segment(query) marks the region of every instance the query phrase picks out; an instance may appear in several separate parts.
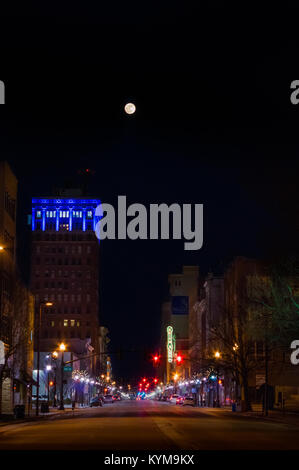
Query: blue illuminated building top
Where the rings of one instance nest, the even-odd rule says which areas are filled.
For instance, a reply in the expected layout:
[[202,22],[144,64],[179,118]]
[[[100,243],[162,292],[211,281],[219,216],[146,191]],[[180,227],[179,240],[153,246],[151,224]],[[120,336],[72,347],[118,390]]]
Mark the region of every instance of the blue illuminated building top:
[[82,231],[95,230],[98,217],[95,216],[96,207],[102,202],[98,199],[88,198],[60,198],[48,197],[46,198],[32,198],[32,231],[39,230],[46,231],[44,230],[65,231],[80,230]]

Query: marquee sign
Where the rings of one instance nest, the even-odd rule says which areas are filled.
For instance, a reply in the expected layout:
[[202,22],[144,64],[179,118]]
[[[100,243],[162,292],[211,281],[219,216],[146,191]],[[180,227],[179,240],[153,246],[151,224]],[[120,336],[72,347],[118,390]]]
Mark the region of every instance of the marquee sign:
[[167,329],[167,352],[168,362],[171,363],[173,362],[173,330],[172,326],[168,326]]

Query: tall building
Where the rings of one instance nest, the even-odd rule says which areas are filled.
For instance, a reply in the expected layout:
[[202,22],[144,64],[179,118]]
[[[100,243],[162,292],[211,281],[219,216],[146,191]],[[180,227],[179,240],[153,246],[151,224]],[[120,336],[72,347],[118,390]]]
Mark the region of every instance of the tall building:
[[1,160],[0,165],[0,413],[12,413],[14,404],[22,404],[30,408],[31,388],[32,384],[34,311],[34,298],[22,281],[17,270],[16,255],[16,217],[17,195],[17,180],[8,163]]
[[[67,351],[80,355],[92,352],[97,354],[99,347],[98,335],[99,327],[99,243],[94,231],[96,224],[95,209],[101,201],[88,197],[78,197],[78,192],[70,191],[62,196],[39,198],[32,198],[32,238],[31,287],[36,299],[36,313],[38,313],[40,302],[52,302],[52,307],[43,307],[40,346],[40,350],[50,352],[55,350],[61,341],[66,343]],[[96,373],[98,360],[96,355],[88,366],[91,373]]]
[[16,266],[16,212],[17,190],[17,180],[15,176],[7,162],[0,161],[0,243],[1,247],[0,268],[0,310],[2,330],[1,329],[0,336],[5,336],[5,313],[12,300],[12,281]]
[[[169,382],[175,372],[183,379],[189,377],[191,373],[189,355],[190,336],[189,327],[189,319],[192,314],[192,309],[198,297],[199,282],[199,270],[198,266],[183,266],[183,272],[176,274],[170,274],[168,278],[169,286],[169,298],[162,306],[162,333],[161,337],[162,349],[161,347],[163,361],[162,365],[164,381]],[[169,337],[167,331],[167,327],[172,327],[172,338],[173,346],[171,346],[172,352],[170,355],[168,347]],[[175,354],[182,355],[183,361],[179,367],[175,362]]]

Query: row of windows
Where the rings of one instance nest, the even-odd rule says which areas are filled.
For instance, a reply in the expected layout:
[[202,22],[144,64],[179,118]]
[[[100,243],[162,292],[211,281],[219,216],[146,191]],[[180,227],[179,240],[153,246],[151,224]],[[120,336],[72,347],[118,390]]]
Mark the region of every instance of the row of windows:
[[92,247],[89,245],[83,247],[83,250],[81,245],[76,245],[72,244],[74,245],[57,246],[59,247],[52,246],[48,246],[42,247],[38,244],[35,248],[35,252],[38,254],[42,253],[40,252],[47,253],[57,253],[70,254],[68,253],[77,254],[75,253],[81,254],[85,252],[89,255],[92,251]]
[[13,220],[15,220],[16,204],[16,203],[15,199],[11,198],[8,192],[6,191],[5,190],[4,197],[4,206],[6,210]]
[[91,332],[87,331],[85,335],[79,330],[72,330],[61,332],[63,331],[58,330],[54,330],[50,329],[51,330],[44,330],[42,336],[42,337],[46,339],[49,338],[56,338],[59,340],[63,338],[77,338],[81,339],[90,338],[91,336]]
[[[91,258],[86,258],[86,260],[85,260],[81,258],[63,258],[65,259],[58,258],[60,259],[54,258],[45,258],[44,260],[44,264],[49,265],[49,264],[56,265],[79,265],[84,264],[82,261],[85,261],[85,264],[90,265],[92,264],[92,262]],[[40,257],[36,257],[35,260],[35,264],[38,265],[43,264]]]
[[[46,281],[44,283],[36,282],[35,285],[35,290],[39,290],[44,288],[49,289],[47,288],[54,289],[65,289],[65,290],[69,288],[69,283],[60,281],[56,283],[57,282],[51,281],[52,282]],[[80,290],[82,289],[82,285],[76,285],[76,283],[72,282],[71,285],[71,289],[79,288]],[[89,282],[85,283],[85,289],[88,290],[92,287],[91,286]]]
[[[91,298],[91,294],[86,294],[86,296],[79,294],[56,294],[58,295],[53,294],[48,295],[47,293],[44,297],[45,301],[60,301],[58,302],[64,301],[66,302],[70,300],[71,301],[76,301],[81,302],[81,300],[88,302],[90,302]],[[39,293],[35,295],[36,300],[40,301],[39,300]]]
[[57,307],[45,308],[43,313],[46,314],[60,314],[58,315],[66,314],[64,315],[72,314],[76,314],[80,315],[85,314],[91,314],[91,309],[89,305],[86,305],[84,309],[79,306],[70,305],[62,307]]
[[[81,322],[78,320],[70,319],[72,320],[64,319],[63,322],[63,326],[65,327],[72,326],[70,327],[75,327],[75,326],[79,327],[81,326]],[[48,325],[54,328],[56,323],[56,326],[61,326],[61,322],[60,321],[56,322],[53,320],[48,323]],[[90,322],[86,322],[86,326],[89,326],[90,324]]]
[[[53,279],[61,277],[69,277],[71,278],[82,277],[82,271],[64,271],[60,270],[56,271],[54,270],[48,271],[50,270],[46,270],[43,272],[38,271],[40,270],[35,270],[35,276],[36,278],[41,277],[49,277]],[[87,280],[91,278],[91,271],[87,270],[88,271],[84,271],[84,276]]]
[[[68,210],[60,210],[59,213],[59,217],[62,218],[68,218],[70,215],[70,211]],[[46,211],[45,214],[47,218],[56,218],[56,211]],[[75,218],[82,218],[82,210],[78,211],[74,211],[72,212],[72,216]],[[42,217],[42,212],[43,211],[40,210],[36,211],[36,217],[37,219],[41,219]],[[93,212],[91,211],[87,211],[87,218],[92,218],[93,216]]]
[[[97,240],[95,234],[93,233],[85,233],[81,231],[79,233],[75,233],[72,231],[73,232],[65,233],[66,234],[57,233],[37,232],[33,232],[33,240],[40,241],[86,241]],[[73,225],[73,229],[74,231],[74,227]]]

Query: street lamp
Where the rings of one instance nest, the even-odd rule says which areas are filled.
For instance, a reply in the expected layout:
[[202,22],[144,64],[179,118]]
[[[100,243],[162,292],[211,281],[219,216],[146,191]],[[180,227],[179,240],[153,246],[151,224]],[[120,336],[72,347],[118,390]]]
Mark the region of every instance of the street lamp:
[[57,400],[57,388],[56,390],[57,384],[57,365],[56,361],[58,357],[58,353],[59,352],[55,351],[52,353],[52,357],[55,362],[55,373],[54,390],[54,394],[53,407],[57,408],[56,398]]
[[54,304],[51,302],[41,302],[39,308],[38,332],[37,339],[37,388],[36,411],[36,416],[40,415],[39,414],[39,394],[40,376],[39,372],[40,366],[40,340],[41,326],[42,310],[44,306],[50,307]]
[[[217,387],[216,385],[217,394],[216,407],[220,408],[219,391],[219,370],[217,365],[217,378],[216,376],[217,380]],[[222,356],[221,355],[219,351],[216,351],[215,354],[215,358],[218,359]]]
[[46,367],[47,373],[47,384],[48,398],[47,396],[48,400],[48,406],[49,404],[50,399],[49,384],[49,375],[52,368],[51,365],[47,365]]
[[63,393],[63,381],[64,363],[64,352],[66,348],[65,344],[62,342],[59,346],[59,350],[60,350],[62,354],[61,361],[61,379],[60,398],[60,405],[59,409],[62,410],[64,410]]

